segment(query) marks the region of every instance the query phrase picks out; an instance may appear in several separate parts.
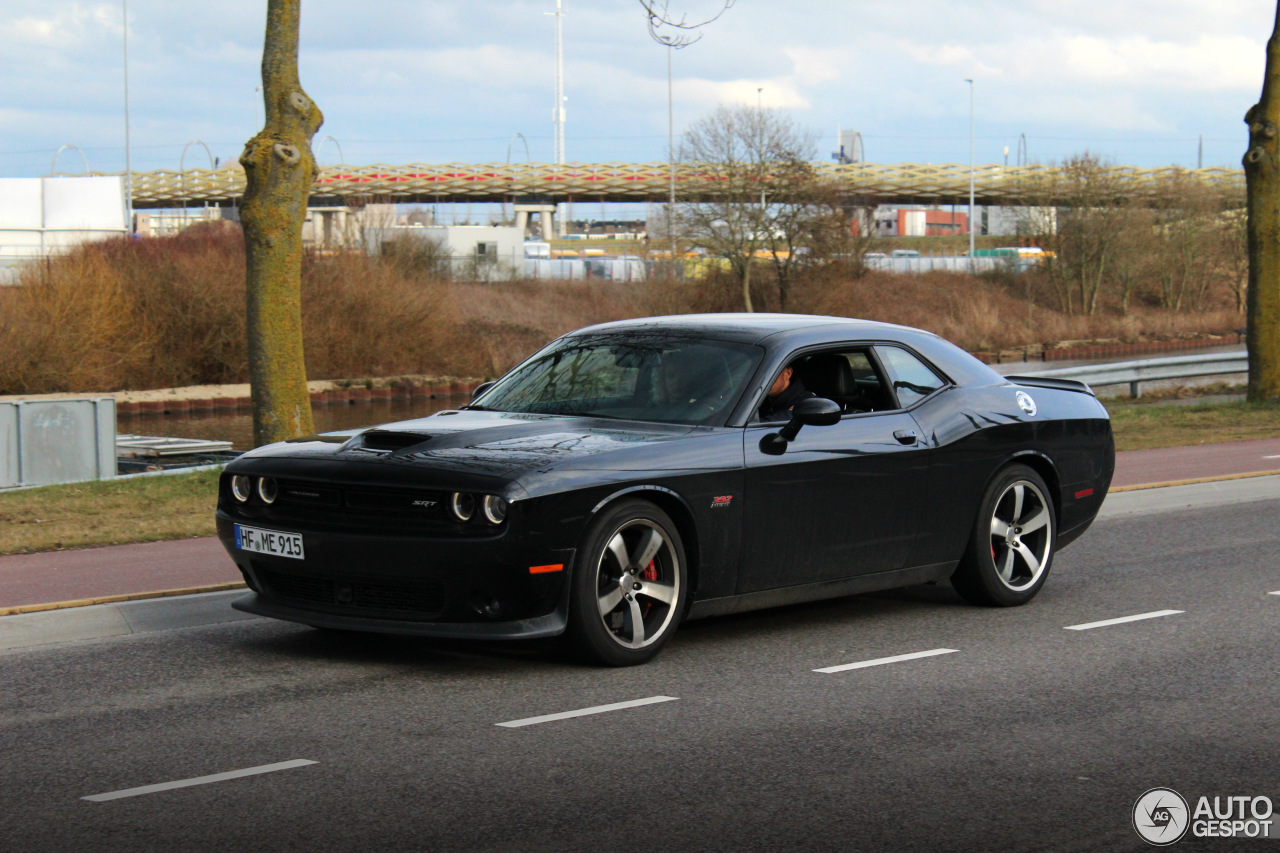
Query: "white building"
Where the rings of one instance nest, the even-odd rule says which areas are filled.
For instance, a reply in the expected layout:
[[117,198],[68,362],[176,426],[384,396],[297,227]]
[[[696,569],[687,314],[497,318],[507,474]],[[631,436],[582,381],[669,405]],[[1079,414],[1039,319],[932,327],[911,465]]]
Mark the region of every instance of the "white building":
[[0,180],[0,283],[7,283],[16,278],[17,268],[24,263],[70,249],[87,241],[123,236],[129,233],[123,176],[88,176],[83,177],[9,178]]

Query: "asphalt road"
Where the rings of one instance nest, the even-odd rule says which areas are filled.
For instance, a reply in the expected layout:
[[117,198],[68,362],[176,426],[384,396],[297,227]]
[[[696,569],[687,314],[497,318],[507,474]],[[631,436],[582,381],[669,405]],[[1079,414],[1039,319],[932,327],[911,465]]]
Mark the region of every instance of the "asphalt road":
[[[1280,500],[1106,519],[1059,557],[1045,590],[1029,607],[1001,610],[965,606],[943,585],[690,623],[653,664],[611,671],[577,664],[547,646],[485,646],[325,633],[287,624],[248,621],[0,653],[0,849],[5,851],[402,850],[428,851],[725,850],[1146,850],[1130,823],[1134,801],[1150,787],[1168,786],[1187,796],[1266,795],[1280,805],[1280,657]],[[297,760],[316,763],[96,802],[83,798]],[[648,704],[512,727],[499,724],[647,698]],[[1267,842],[1187,838],[1174,849],[1269,849]],[[932,656],[828,673],[816,669],[942,649]],[[1182,612],[1085,630],[1066,627],[1167,610]]]

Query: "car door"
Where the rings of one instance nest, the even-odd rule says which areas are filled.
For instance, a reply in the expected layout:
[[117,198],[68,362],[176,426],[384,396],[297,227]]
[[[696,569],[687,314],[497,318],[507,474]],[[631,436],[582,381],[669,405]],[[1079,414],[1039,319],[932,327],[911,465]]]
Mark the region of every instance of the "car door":
[[[874,373],[856,378],[861,390],[874,383],[873,411],[851,411],[832,426],[805,426],[780,456],[761,451],[761,439],[782,425],[754,423],[744,429],[745,496],[742,560],[737,591],[741,593],[834,580],[903,567],[917,529],[920,501],[928,460],[928,448],[913,417],[899,408],[879,364],[865,347],[842,354],[873,366]],[[821,397],[825,389],[813,388]]]

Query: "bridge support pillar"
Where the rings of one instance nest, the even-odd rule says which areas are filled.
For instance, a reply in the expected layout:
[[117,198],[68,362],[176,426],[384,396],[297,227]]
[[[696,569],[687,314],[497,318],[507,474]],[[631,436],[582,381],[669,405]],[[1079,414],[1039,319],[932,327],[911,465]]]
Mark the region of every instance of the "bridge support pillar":
[[556,204],[515,204],[514,209],[516,216],[516,226],[521,234],[525,233],[528,223],[529,214],[537,214],[539,218],[539,225],[543,241],[549,241],[556,235],[554,224],[556,208]]

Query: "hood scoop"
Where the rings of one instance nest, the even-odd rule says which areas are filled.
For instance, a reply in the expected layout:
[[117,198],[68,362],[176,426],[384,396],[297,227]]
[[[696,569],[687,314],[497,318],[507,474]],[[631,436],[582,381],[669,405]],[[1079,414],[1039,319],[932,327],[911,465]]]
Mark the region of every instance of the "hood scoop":
[[347,445],[347,449],[358,449],[376,452],[394,452],[418,445],[430,440],[432,436],[419,433],[373,429],[358,435]]

